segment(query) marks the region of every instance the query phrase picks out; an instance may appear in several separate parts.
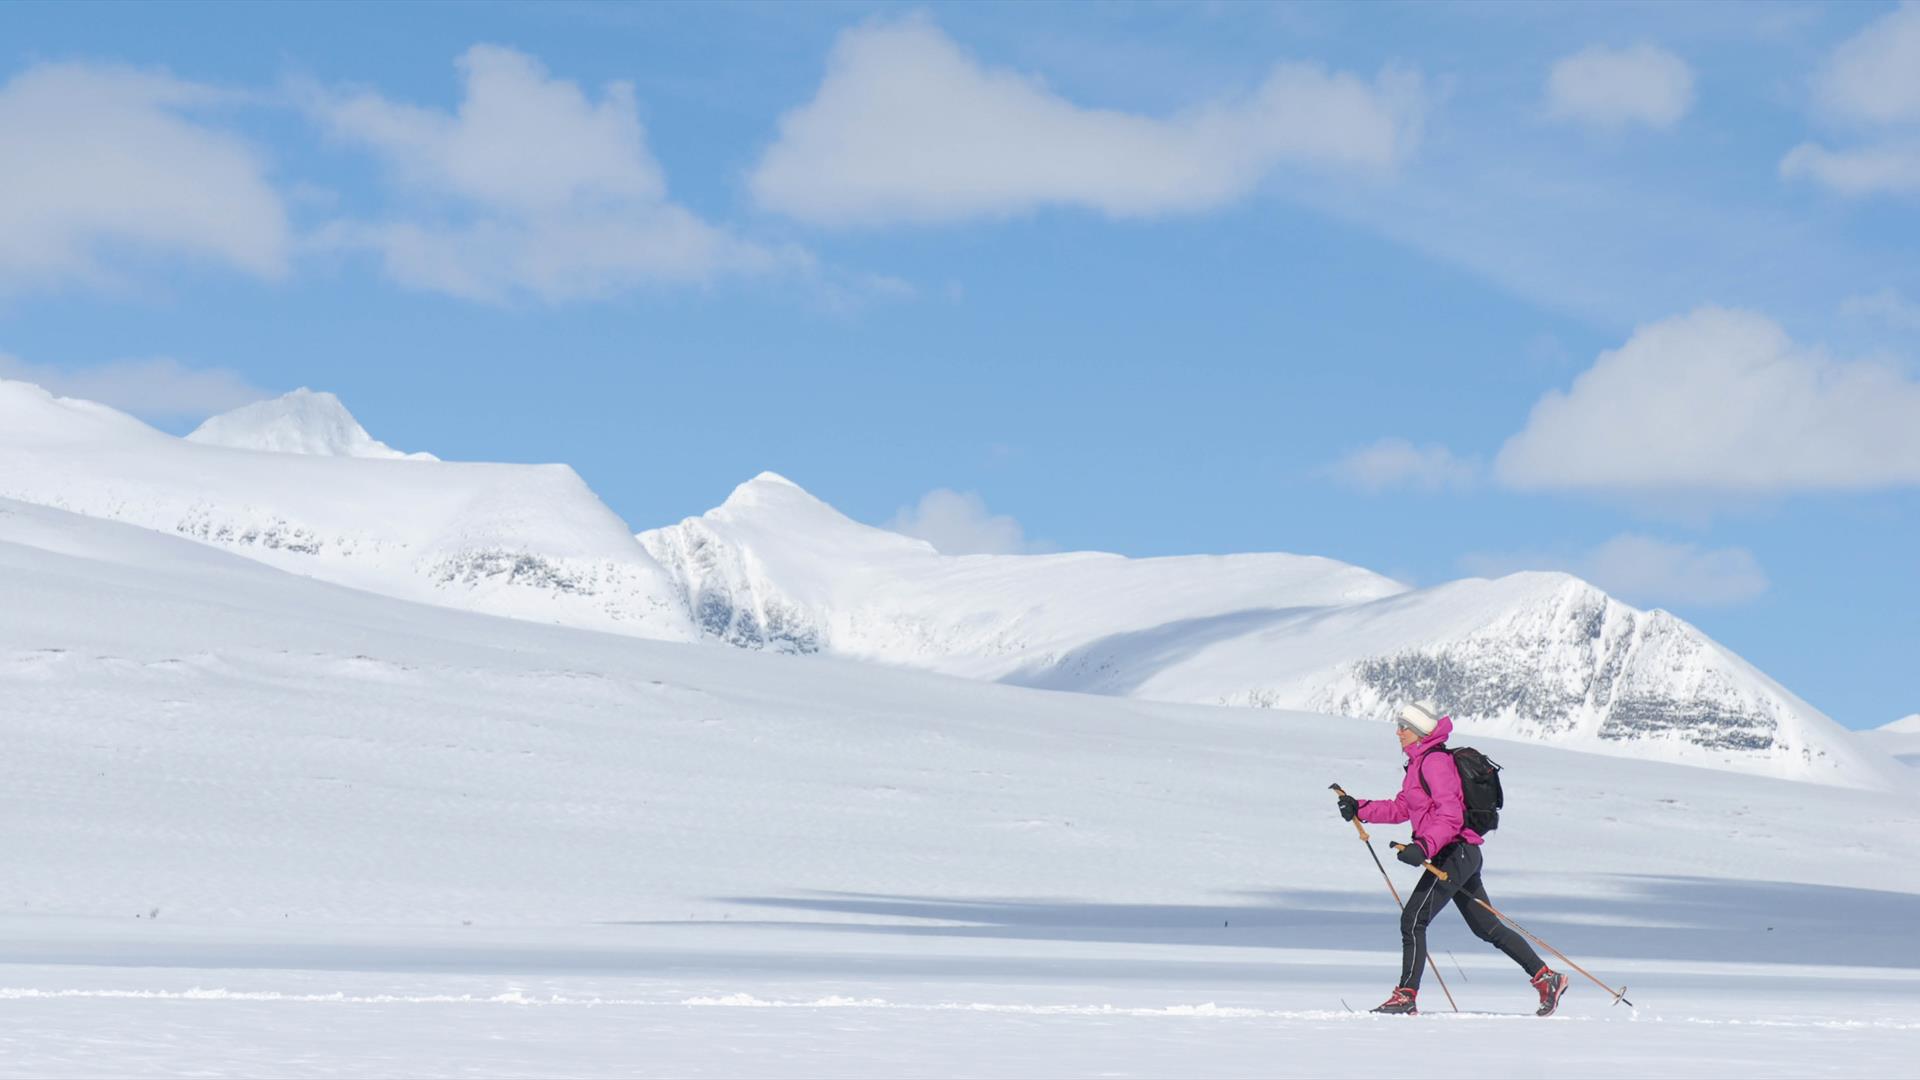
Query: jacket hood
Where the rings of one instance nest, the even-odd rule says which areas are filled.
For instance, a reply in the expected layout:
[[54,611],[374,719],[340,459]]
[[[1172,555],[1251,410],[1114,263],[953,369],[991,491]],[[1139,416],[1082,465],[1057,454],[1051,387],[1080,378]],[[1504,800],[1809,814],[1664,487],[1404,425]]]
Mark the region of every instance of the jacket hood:
[[1411,761],[1428,751],[1445,743],[1454,728],[1450,716],[1443,716],[1437,723],[1433,732],[1419,741],[1403,747],[1403,751]]

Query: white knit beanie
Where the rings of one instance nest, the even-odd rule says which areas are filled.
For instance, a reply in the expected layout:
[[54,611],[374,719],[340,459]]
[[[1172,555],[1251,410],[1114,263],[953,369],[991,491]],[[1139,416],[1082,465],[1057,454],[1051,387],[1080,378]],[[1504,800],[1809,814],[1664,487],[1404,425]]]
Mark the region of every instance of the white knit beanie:
[[1424,737],[1431,735],[1438,723],[1441,717],[1437,704],[1429,699],[1409,703],[1401,709],[1397,718],[1399,724],[1412,730]]

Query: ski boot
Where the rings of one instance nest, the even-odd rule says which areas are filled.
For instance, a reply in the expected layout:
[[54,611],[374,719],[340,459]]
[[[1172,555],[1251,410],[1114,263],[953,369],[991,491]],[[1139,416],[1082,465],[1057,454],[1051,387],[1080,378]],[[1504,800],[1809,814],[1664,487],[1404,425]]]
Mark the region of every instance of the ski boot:
[[1569,987],[1568,978],[1544,966],[1530,981],[1539,994],[1540,1003],[1535,1015],[1543,1017],[1552,1015],[1556,1010],[1560,1000]]
[[1396,1015],[1417,1015],[1416,999],[1417,989],[1401,987],[1395,989],[1387,1001],[1372,1010],[1373,1013]]

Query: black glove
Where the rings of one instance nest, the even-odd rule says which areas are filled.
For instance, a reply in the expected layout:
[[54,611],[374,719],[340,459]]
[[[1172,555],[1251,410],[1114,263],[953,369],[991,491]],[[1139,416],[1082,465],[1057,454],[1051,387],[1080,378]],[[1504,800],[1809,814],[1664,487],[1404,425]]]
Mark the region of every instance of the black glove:
[[1403,863],[1417,867],[1423,865],[1427,860],[1427,855],[1420,843],[1416,841],[1401,847],[1396,854]]
[[1351,796],[1343,793],[1338,798],[1338,809],[1343,820],[1353,821],[1358,813],[1358,800]]

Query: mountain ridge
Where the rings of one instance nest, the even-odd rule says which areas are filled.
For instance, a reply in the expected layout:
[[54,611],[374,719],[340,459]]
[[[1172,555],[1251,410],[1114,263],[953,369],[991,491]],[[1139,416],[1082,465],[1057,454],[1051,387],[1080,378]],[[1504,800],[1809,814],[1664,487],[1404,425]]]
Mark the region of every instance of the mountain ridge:
[[509,465],[261,452],[175,438],[101,405],[55,397],[31,384],[0,380],[0,496],[189,537],[303,575],[421,602],[681,641],[695,637],[662,569],[633,542],[627,528],[566,465]]
[[783,477],[762,473],[706,514],[638,536],[676,583],[703,637],[738,647],[847,656],[1032,687],[1174,702],[1291,709],[1385,718],[1406,699],[1432,697],[1489,733],[1823,782],[1884,782],[1885,765],[1818,710],[1691,625],[1663,610],[1640,611],[1569,574],[1536,571],[1413,589],[1365,570],[1314,556],[1259,554],[1132,559],[1098,552],[946,556],[921,543],[854,522]]
[[853,659],[1014,685],[1167,702],[1288,709],[1382,718],[1409,697],[1430,697],[1489,734],[1828,783],[1882,785],[1892,763],[1751,665],[1670,612],[1637,610],[1564,573],[1526,573],[1417,588],[1325,557],[1272,553],[1131,558],[1103,552],[944,556],[926,542],[855,521],[778,473],[758,473],[706,514],[635,535],[567,465],[503,465],[244,449],[169,436],[104,406],[55,397],[26,383],[0,381],[0,496],[184,536],[291,572],[398,598],[639,637]]

